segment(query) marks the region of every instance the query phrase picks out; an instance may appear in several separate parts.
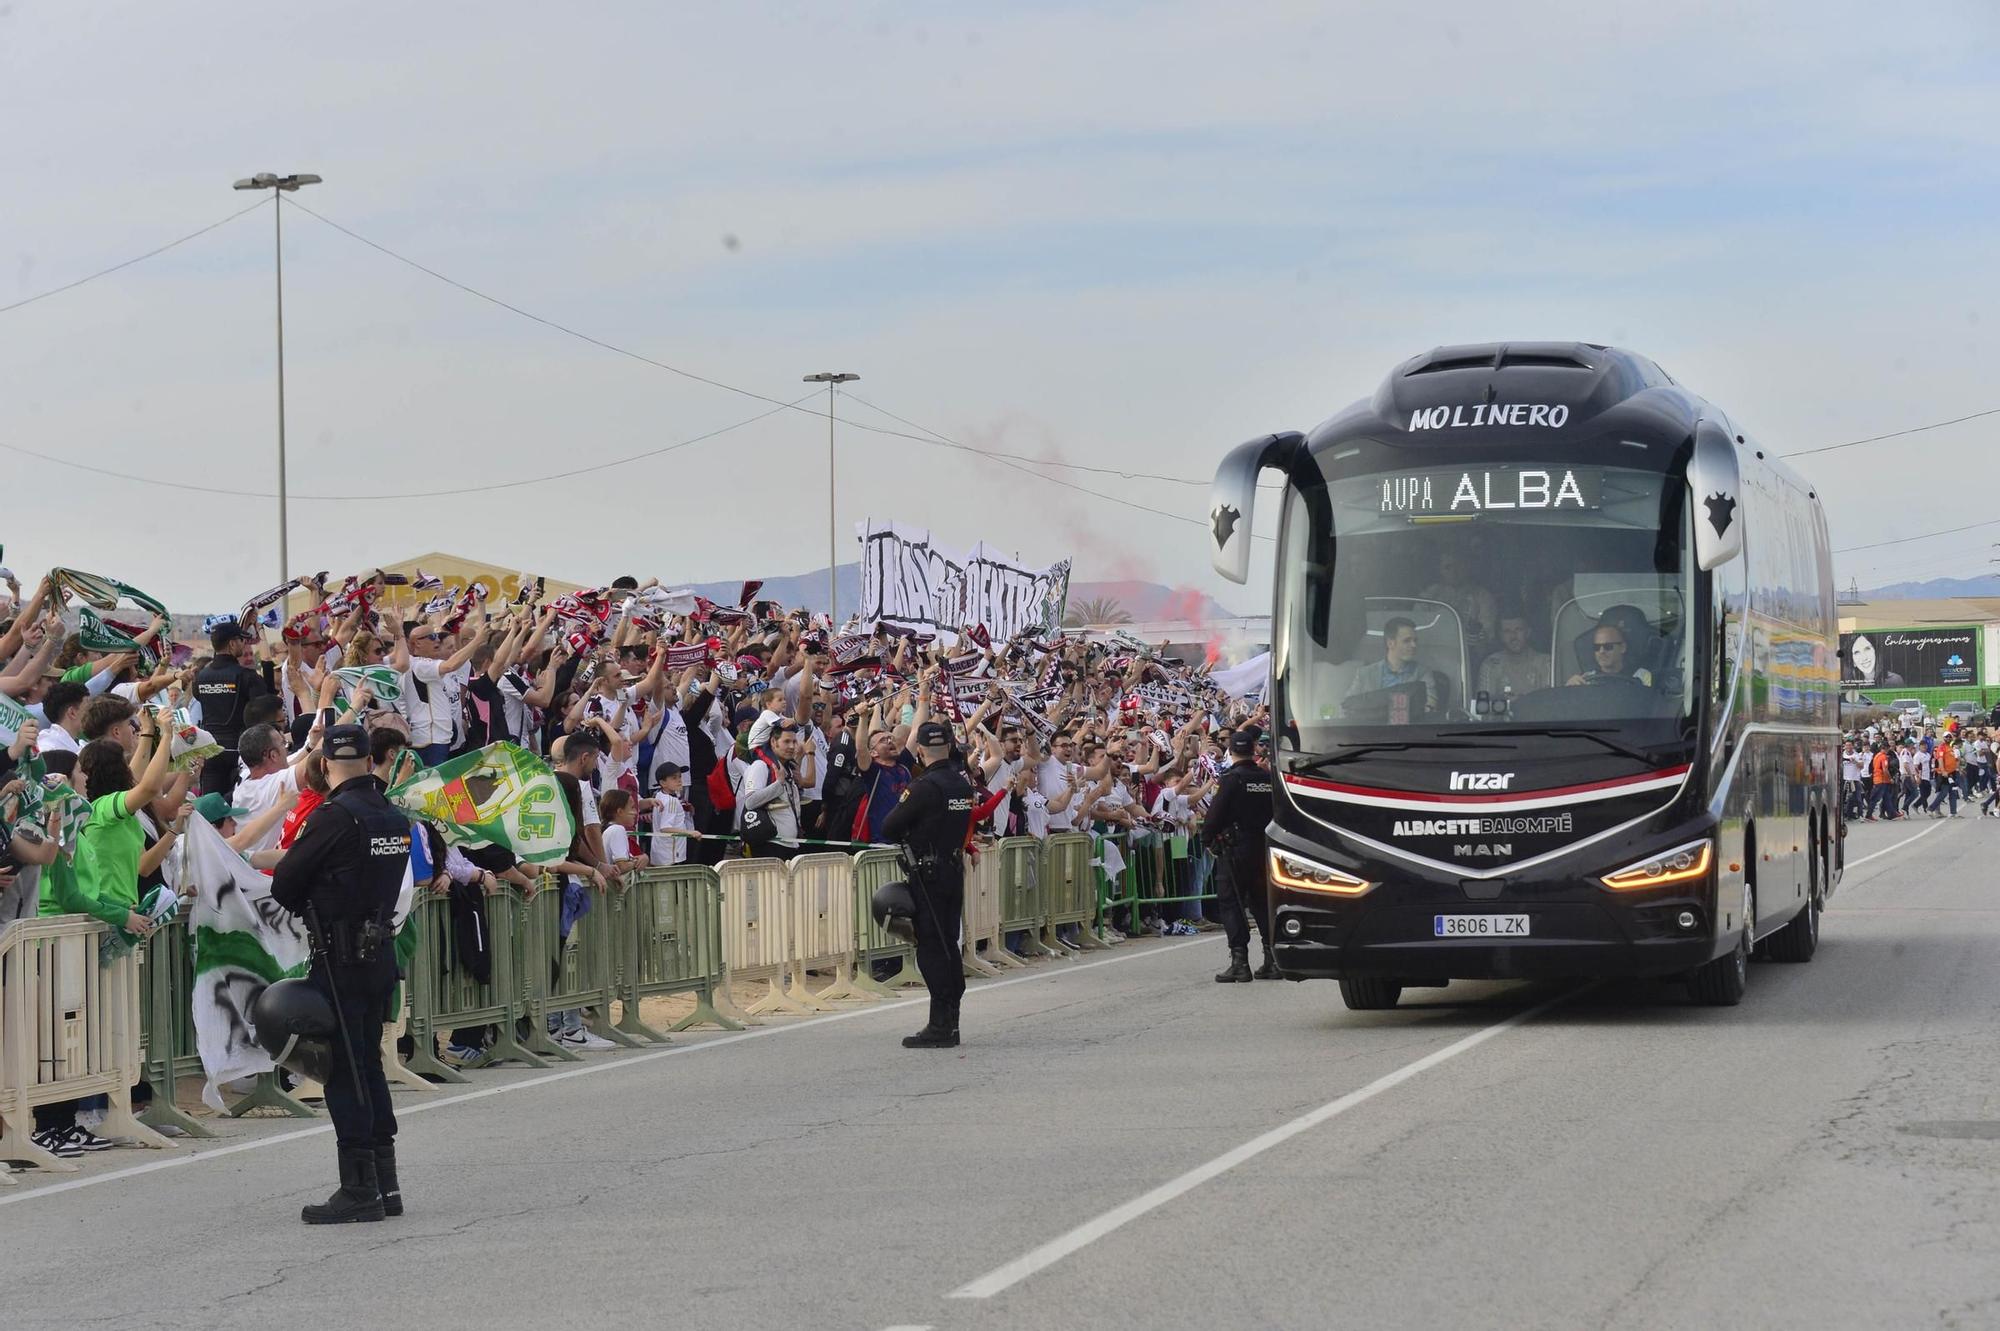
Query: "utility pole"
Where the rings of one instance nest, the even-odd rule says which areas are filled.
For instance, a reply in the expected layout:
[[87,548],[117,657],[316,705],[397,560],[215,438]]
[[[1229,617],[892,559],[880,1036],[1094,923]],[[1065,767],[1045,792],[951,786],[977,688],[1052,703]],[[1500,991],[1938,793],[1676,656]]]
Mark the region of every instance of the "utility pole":
[[828,459],[829,565],[828,569],[829,619],[836,629],[839,623],[837,613],[837,545],[835,507],[835,397],[837,384],[859,381],[859,374],[843,372],[822,372],[802,377],[803,382],[827,384],[828,393]]
[[266,172],[236,181],[233,188],[237,190],[273,190],[276,273],[277,424],[279,584],[289,581],[286,457],[282,279],[282,194],[294,192],[304,185],[323,183],[318,174],[300,173],[281,176]]

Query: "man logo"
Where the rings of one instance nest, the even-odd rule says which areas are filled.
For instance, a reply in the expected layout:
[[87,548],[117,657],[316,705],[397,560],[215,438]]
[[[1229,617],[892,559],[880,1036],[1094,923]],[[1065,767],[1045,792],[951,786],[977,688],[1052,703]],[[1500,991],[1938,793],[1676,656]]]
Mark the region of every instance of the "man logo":
[[1514,773],[1473,773],[1452,771],[1449,780],[1449,790],[1454,791],[1504,791],[1509,789],[1514,778]]
[[1454,843],[1452,855],[1456,858],[1504,857],[1512,854],[1511,843],[1470,844]]

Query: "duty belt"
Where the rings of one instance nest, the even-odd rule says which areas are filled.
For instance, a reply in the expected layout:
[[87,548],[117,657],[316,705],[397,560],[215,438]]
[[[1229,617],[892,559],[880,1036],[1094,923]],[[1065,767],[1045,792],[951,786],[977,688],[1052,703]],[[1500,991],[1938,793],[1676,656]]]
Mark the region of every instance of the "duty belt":
[[375,919],[361,920],[341,920],[323,924],[311,935],[315,953],[334,965],[353,965],[367,963],[376,957],[385,942],[393,938],[394,932],[385,922]]

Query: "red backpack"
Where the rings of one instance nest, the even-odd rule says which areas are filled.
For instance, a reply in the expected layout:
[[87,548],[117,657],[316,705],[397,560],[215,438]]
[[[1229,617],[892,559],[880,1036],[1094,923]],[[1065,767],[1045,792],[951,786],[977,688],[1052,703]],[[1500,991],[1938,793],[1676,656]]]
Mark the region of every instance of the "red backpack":
[[736,802],[732,784],[729,778],[726,755],[719,755],[706,780],[712,808],[719,813],[733,813]]

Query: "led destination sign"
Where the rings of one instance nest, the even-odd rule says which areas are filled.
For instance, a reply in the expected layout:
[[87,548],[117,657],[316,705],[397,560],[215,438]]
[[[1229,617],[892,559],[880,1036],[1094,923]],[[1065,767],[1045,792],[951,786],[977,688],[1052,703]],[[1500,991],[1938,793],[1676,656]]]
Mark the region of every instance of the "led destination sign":
[[1580,511],[1598,509],[1602,501],[1602,471],[1588,468],[1523,466],[1500,468],[1449,468],[1387,475],[1379,479],[1380,514],[1472,514],[1489,511],[1574,509]]

